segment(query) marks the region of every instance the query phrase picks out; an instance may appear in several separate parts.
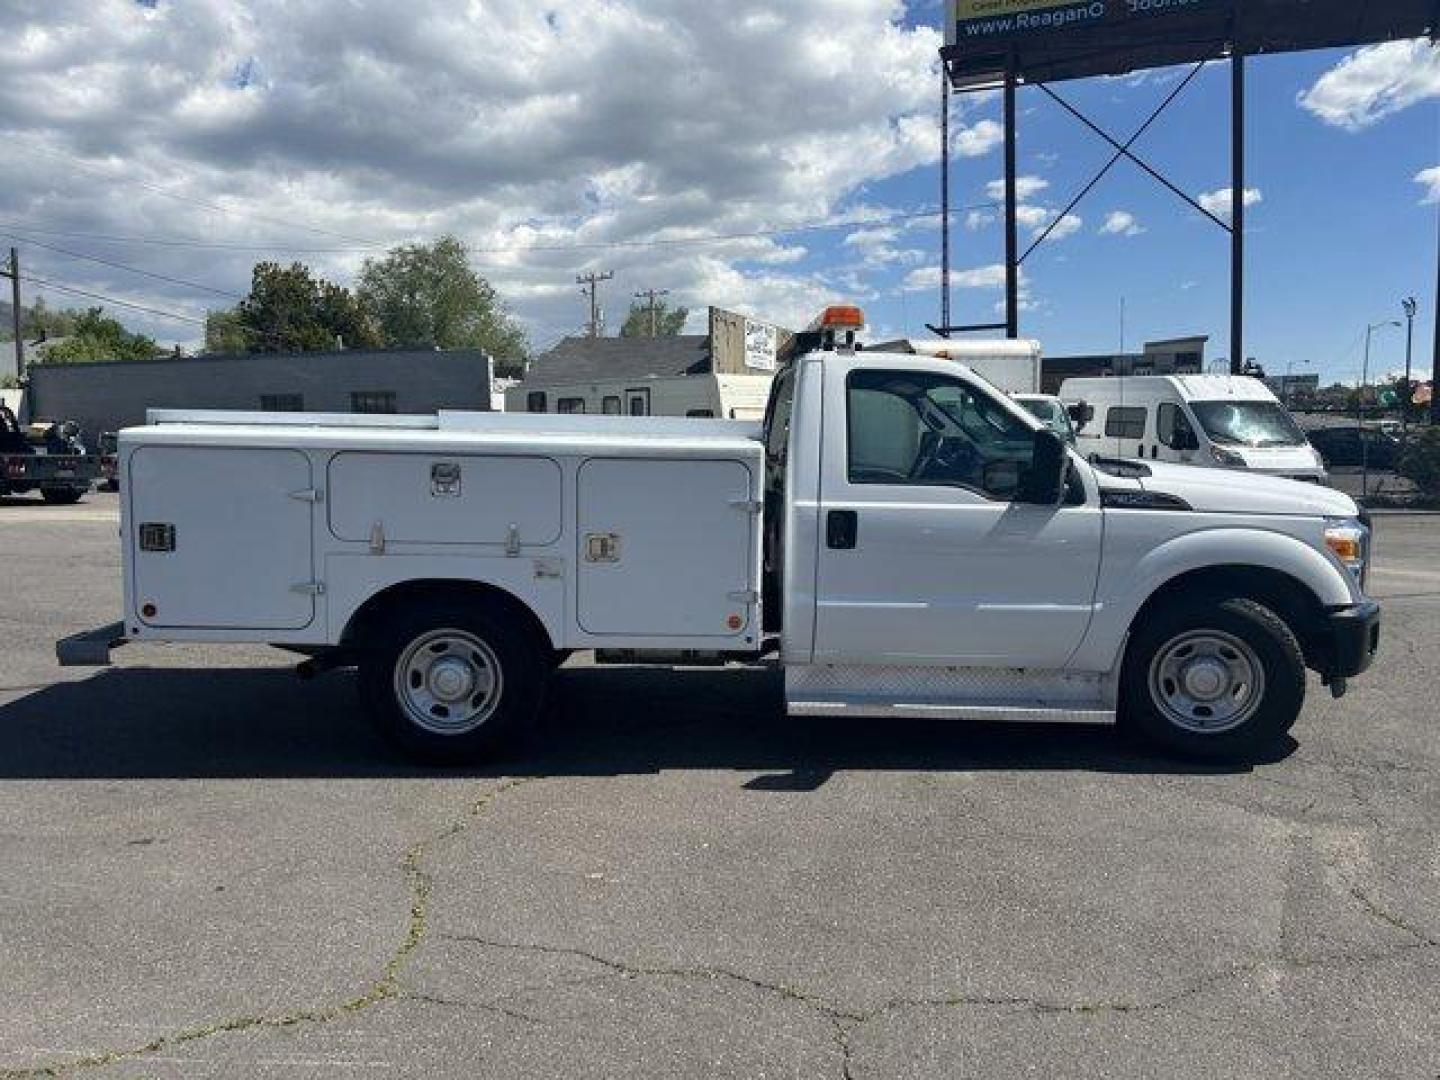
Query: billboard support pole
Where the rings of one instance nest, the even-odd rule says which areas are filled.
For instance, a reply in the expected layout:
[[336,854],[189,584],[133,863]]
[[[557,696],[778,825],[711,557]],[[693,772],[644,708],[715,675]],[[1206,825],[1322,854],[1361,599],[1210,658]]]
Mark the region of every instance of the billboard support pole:
[[1013,55],[1006,63],[1004,86],[1005,169],[1006,273],[1006,337],[1015,340],[1019,335],[1018,303],[1019,299],[1019,273],[1020,267],[1018,237],[1017,205],[1016,70]]
[[[1434,349],[1432,364],[1431,400],[1429,410],[1431,425],[1440,425],[1440,279],[1437,279],[1437,288],[1435,300],[1435,306],[1432,310],[1435,318]],[[1440,275],[1440,243],[1437,243],[1437,275]],[[1437,233],[1437,241],[1440,241],[1440,233]]]
[[942,90],[941,113],[942,146],[941,169],[941,283],[940,326],[944,328],[941,337],[950,337],[951,315],[951,254],[950,209],[951,186],[950,177],[950,96],[952,92],[948,62],[941,58],[941,86]]
[[1233,376],[1243,374],[1245,361],[1244,341],[1245,199],[1246,168],[1245,157],[1245,58],[1237,40],[1231,58],[1232,90],[1232,174],[1231,197],[1231,287],[1230,310],[1230,371]]

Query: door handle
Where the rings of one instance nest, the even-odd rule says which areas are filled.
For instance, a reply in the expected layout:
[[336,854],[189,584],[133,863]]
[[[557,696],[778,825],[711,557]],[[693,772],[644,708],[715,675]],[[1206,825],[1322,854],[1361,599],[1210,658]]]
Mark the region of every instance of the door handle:
[[847,550],[856,548],[858,528],[858,513],[853,510],[832,510],[827,513],[826,526],[826,543],[828,548],[835,550]]

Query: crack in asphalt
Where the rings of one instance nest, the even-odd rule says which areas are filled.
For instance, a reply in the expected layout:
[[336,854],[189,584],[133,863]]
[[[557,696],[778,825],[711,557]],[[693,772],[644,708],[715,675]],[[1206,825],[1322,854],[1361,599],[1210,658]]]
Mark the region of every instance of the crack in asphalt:
[[427,855],[436,847],[469,829],[500,796],[535,779],[528,778],[508,779],[472,802],[465,813],[437,832],[410,845],[399,862],[410,892],[410,908],[404,935],[377,977],[360,993],[336,1004],[272,1014],[242,1015],[159,1035],[145,1044],[109,1050],[40,1065],[0,1069],[0,1080],[26,1080],[43,1077],[60,1077],[83,1070],[111,1065],[141,1058],[220,1035],[259,1029],[279,1029],[330,1022],[407,995],[399,985],[399,974],[427,936],[433,881],[422,865]]
[[[792,985],[760,979],[725,967],[706,965],[668,967],[637,964],[604,956],[587,949],[539,943],[515,943],[462,934],[440,934],[440,940],[505,951],[572,957],[606,968],[606,978],[657,978],[729,981],[800,1004],[832,1024],[843,1080],[854,1080],[852,1034],[860,1027],[894,1013],[918,1009],[945,1009],[981,1007],[1026,1009],[1036,1013],[1098,1016],[1107,1014],[1130,1015],[1166,1010],[1221,985],[1267,970],[1286,969],[1301,971],[1325,967],[1360,967],[1440,945],[1412,928],[1399,923],[1390,924],[1413,934],[1417,940],[1391,949],[1361,954],[1341,953],[1263,958],[1210,973],[1154,1000],[1097,1000],[1065,1001],[1025,995],[951,995],[929,998],[894,997],[867,1012],[846,1008]],[[568,980],[520,989],[488,1002],[446,1001],[448,1005],[467,1006],[489,1011],[504,1011],[501,1003],[516,996],[590,980]]]

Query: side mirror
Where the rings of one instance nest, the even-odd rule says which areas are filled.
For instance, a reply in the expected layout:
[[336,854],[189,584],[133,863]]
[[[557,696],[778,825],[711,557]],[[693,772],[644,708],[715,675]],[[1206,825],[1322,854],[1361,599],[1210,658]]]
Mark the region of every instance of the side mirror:
[[1052,431],[1043,429],[1035,432],[1031,465],[1021,478],[1016,495],[1016,502],[1046,506],[1058,506],[1064,498],[1070,469],[1069,455],[1064,441]]
[[1018,461],[1011,459],[1001,459],[985,464],[982,475],[982,484],[987,493],[1001,499],[1014,499],[1021,483],[1021,467]]
[[1177,433],[1177,443],[1179,444],[1176,449],[1182,451],[1195,451],[1201,449],[1197,435],[1189,429],[1186,429]]
[[1066,411],[1077,431],[1082,430],[1094,416],[1094,406],[1082,401],[1067,406]]

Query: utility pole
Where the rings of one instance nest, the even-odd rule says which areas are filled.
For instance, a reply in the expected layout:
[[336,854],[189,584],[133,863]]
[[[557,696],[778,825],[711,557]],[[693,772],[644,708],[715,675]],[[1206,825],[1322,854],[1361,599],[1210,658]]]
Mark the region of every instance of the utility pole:
[[20,274],[18,250],[14,246],[10,250],[9,271],[0,271],[0,276],[10,277],[12,290],[12,327],[14,342],[16,376],[17,382],[24,379],[24,346],[21,325],[21,303]]
[[588,296],[590,313],[587,336],[595,338],[600,337],[600,310],[598,304],[598,284],[613,279],[614,273],[609,271],[599,273],[592,271],[582,275],[577,275],[576,282],[582,286],[582,294]]
[[644,299],[648,301],[649,319],[649,334],[652,338],[657,336],[657,300],[670,294],[669,290],[661,290],[649,289],[636,292],[634,295],[636,299]]
[[1408,441],[1408,418],[1412,393],[1412,364],[1414,319],[1418,310],[1418,301],[1413,297],[1408,297],[1401,301],[1406,318],[1406,349],[1404,393],[1401,403],[1401,435],[1402,445]]

